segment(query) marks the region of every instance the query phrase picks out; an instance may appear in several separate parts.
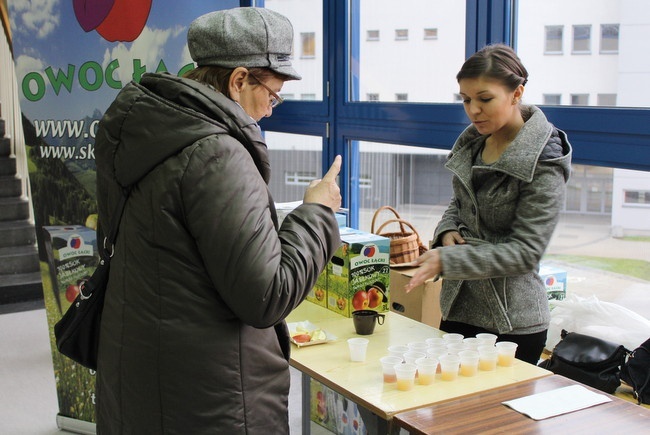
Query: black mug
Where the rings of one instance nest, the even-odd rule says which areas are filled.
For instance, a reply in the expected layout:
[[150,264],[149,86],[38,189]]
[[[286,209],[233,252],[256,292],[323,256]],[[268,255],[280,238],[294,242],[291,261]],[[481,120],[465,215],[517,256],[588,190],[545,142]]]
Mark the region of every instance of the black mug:
[[375,324],[383,325],[384,321],[385,315],[377,312],[373,310],[355,310],[352,314],[355,330],[357,334],[362,335],[369,335],[374,332]]

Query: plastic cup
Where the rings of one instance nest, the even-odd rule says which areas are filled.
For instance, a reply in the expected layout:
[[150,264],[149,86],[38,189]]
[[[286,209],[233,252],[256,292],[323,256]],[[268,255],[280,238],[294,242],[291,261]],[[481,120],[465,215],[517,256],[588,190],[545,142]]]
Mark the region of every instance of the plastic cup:
[[441,379],[445,381],[453,381],[458,377],[460,364],[460,357],[457,355],[448,354],[440,357],[439,359],[441,374]]
[[369,340],[364,338],[348,338],[348,343],[350,355],[350,360],[354,362],[361,362],[365,361],[366,356],[366,352]]
[[420,358],[425,358],[427,354],[424,352],[413,351],[409,351],[403,354],[405,362],[411,364],[415,364],[415,361]]
[[388,349],[389,355],[393,356],[397,356],[403,359],[404,352],[405,353],[409,351],[409,347],[402,345],[395,345],[393,346],[389,346]]
[[449,353],[447,347],[443,345],[444,346],[434,346],[427,349],[426,354],[427,352],[427,357],[432,358],[438,359],[440,356],[445,355]]
[[476,337],[468,337],[463,339],[463,343],[466,345],[468,350],[477,350],[478,346],[482,344],[481,339],[480,339]]
[[452,343],[456,343],[461,342],[464,338],[465,337],[461,334],[457,333],[444,333],[442,337],[446,344],[448,345]]
[[477,350],[479,354],[479,370],[484,371],[491,371],[496,370],[497,363],[498,359],[498,352],[495,346],[479,346]]
[[416,364],[404,363],[402,364],[398,364],[394,366],[396,377],[397,389],[401,391],[408,391],[412,389],[414,385],[417,368]]
[[506,341],[496,342],[495,346],[497,350],[498,356],[497,364],[504,367],[508,367],[513,365],[515,360],[515,355],[517,347],[517,343]]
[[402,363],[403,361],[401,357],[393,356],[385,356],[379,359],[382,366],[383,375],[383,379],[384,383],[395,383],[396,379],[395,366]]
[[409,350],[414,351],[421,352],[425,352],[426,350],[429,346],[426,342],[411,342],[407,345],[409,349]]
[[468,349],[467,345],[461,341],[462,342],[453,342],[447,345],[447,347],[448,353],[453,354],[459,354],[460,352]]
[[496,342],[497,338],[497,335],[489,333],[477,333],[475,337],[479,339],[481,342],[480,346],[481,345],[489,345],[494,346]]
[[430,337],[432,338],[428,338],[424,341],[431,347],[445,345],[446,345],[445,340],[441,337]]
[[460,368],[459,372],[461,376],[470,377],[474,376],[478,373],[479,359],[479,352],[472,350],[466,350],[459,353],[460,363]]
[[417,372],[417,377],[419,385],[429,385],[434,381],[438,366],[438,360],[434,358],[420,358],[416,360]]

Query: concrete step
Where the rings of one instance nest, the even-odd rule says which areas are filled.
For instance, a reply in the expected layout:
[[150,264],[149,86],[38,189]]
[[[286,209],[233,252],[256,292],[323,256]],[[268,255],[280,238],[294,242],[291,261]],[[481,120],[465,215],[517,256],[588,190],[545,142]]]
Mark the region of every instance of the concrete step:
[[43,293],[41,273],[39,272],[32,272],[19,274],[5,275],[0,275],[0,305],[19,303],[29,301],[34,301],[43,300]]
[[38,250],[36,245],[13,246],[0,248],[0,277],[40,271],[40,266],[38,256]]
[[16,175],[16,161],[15,157],[0,157],[0,176],[12,175]]
[[12,221],[0,222],[0,248],[17,246],[32,245],[36,244],[36,239],[35,228],[33,224],[26,220],[21,221]]
[[0,197],[20,197],[22,194],[22,180],[18,177],[14,175],[9,175],[5,176],[0,176]]
[[29,218],[29,203],[27,199],[22,197],[8,198],[4,198],[0,197],[0,222],[17,221],[25,220]]
[[4,157],[8,157],[12,154],[11,139],[8,137],[1,136],[3,137],[0,137],[0,156]]

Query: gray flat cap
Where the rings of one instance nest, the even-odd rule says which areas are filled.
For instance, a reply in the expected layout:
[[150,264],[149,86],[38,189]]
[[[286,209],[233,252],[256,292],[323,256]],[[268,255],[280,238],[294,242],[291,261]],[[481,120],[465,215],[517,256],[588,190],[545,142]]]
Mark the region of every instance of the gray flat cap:
[[190,24],[187,37],[190,54],[198,66],[214,65],[228,68],[245,67],[258,67],[267,68],[296,80],[300,80],[301,76],[292,68],[290,59],[293,41],[293,28],[289,20],[282,15],[269,9],[252,7],[244,7],[212,12],[199,17]]

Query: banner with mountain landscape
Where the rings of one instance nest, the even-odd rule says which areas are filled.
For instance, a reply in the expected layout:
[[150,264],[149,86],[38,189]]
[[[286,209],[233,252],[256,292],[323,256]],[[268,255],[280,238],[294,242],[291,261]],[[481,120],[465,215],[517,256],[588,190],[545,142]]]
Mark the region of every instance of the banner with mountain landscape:
[[132,80],[138,81],[145,72],[168,72],[177,76],[194,67],[186,45],[187,28],[193,19],[209,11],[239,6],[240,1],[113,0],[7,0],[13,38],[13,49],[20,99],[41,268],[60,418],[92,424],[95,420],[95,373],[80,366],[58,353],[54,343],[53,327],[77,296],[79,283],[92,274],[98,261],[97,242],[95,232],[97,220],[94,138],[100,119],[121,88]]

